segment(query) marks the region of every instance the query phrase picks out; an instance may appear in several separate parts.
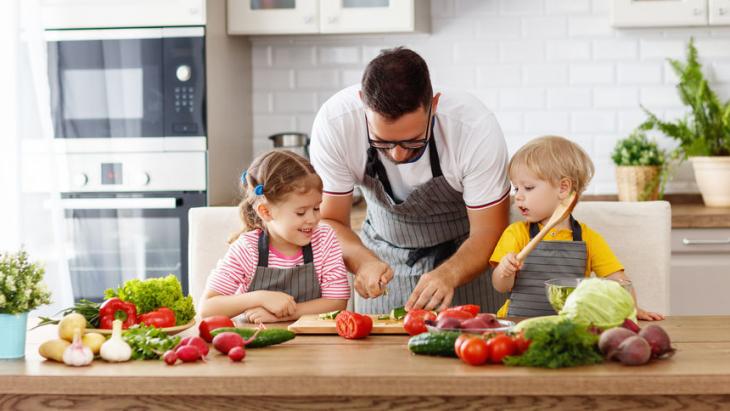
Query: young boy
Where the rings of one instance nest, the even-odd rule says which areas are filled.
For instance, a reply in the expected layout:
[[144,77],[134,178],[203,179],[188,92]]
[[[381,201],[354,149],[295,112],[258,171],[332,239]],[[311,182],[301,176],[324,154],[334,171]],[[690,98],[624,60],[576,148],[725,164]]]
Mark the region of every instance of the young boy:
[[[556,314],[548,302],[544,290],[544,281],[552,278],[589,277],[593,271],[599,277],[617,280],[628,280],[623,267],[600,234],[570,217],[553,228],[530,254],[522,264],[517,261],[516,256],[549,220],[557,206],[574,191],[579,195],[584,191],[594,173],[594,166],[587,153],[576,144],[562,137],[548,136],[532,140],[516,152],[509,164],[509,176],[515,189],[515,204],[526,220],[511,224],[502,235],[490,259],[490,263],[496,267],[492,274],[493,287],[500,292],[511,292],[510,298],[496,315],[501,317],[510,316],[530,317]],[[643,310],[637,307],[637,317],[641,320],[662,320],[663,315]]]

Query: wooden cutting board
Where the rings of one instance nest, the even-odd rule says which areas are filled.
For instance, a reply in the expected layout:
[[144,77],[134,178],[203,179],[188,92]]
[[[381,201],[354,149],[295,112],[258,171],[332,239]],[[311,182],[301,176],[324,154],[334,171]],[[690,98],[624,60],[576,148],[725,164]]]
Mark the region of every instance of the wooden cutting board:
[[[298,334],[337,334],[335,320],[323,320],[318,318],[318,315],[305,315],[301,317],[295,322],[288,326],[288,329]],[[370,315],[373,320],[373,328],[371,334],[407,334],[404,329],[402,320],[378,320],[376,315]]]

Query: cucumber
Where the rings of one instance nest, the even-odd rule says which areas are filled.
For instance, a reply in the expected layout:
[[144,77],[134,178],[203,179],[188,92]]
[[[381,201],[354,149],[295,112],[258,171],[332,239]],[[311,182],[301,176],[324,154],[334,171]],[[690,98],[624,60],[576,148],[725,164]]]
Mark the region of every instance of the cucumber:
[[455,342],[460,333],[458,332],[427,332],[416,335],[410,338],[408,345],[409,350],[415,354],[456,357],[454,349]]
[[405,309],[405,307],[401,306],[402,307],[397,307],[391,310],[390,314],[389,316],[391,320],[399,320],[404,319],[405,315],[406,316],[407,312]]
[[322,320],[334,320],[339,313],[343,311],[341,310],[336,310],[330,312],[322,313],[318,315],[318,318]]
[[[261,330],[254,340],[245,347],[248,348],[259,348],[283,343],[295,338],[295,333],[286,329],[276,328],[270,328],[268,329]],[[219,334],[225,332],[234,332],[240,335],[245,339],[250,338],[256,332],[256,328],[243,328],[225,327],[212,330],[210,334],[214,337]]]

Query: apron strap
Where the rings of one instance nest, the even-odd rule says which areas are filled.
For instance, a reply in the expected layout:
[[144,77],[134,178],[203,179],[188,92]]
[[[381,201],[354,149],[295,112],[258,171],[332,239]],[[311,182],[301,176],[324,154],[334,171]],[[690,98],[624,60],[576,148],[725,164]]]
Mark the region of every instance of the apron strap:
[[[269,242],[268,233],[263,229],[261,234],[258,239],[258,258],[257,267],[268,267],[269,255]],[[302,248],[303,254],[303,264],[313,263],[313,254],[311,242]]]
[[[572,231],[573,241],[583,241],[582,236],[582,229],[580,225],[574,218],[571,213],[569,217],[569,221]],[[529,227],[530,239],[534,238],[539,232],[538,224],[534,223],[530,223]]]
[[454,254],[458,248],[458,244],[457,240],[451,240],[430,247],[415,249],[409,253],[406,263],[407,266],[412,267],[422,258],[430,255],[434,255],[434,268]]

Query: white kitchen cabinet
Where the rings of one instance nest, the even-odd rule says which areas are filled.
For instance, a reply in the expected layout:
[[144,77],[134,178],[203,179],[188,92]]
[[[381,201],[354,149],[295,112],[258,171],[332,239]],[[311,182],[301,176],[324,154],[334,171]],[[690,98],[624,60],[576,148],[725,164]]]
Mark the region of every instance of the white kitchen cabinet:
[[206,5],[205,0],[94,0],[41,0],[40,5],[42,25],[47,29],[104,28],[139,27],[182,26],[200,26],[206,24]]
[[708,15],[709,13],[709,25],[730,25],[730,0],[709,0]]
[[672,246],[670,296],[670,305],[671,315],[730,315],[730,300],[727,295],[730,291],[730,228],[704,228],[702,229],[672,229]]
[[613,0],[611,11],[611,25],[618,28],[633,27],[702,26],[708,25],[708,0]]
[[269,34],[364,33],[415,32],[428,30],[430,2],[426,0],[228,0],[228,34],[252,35]]

